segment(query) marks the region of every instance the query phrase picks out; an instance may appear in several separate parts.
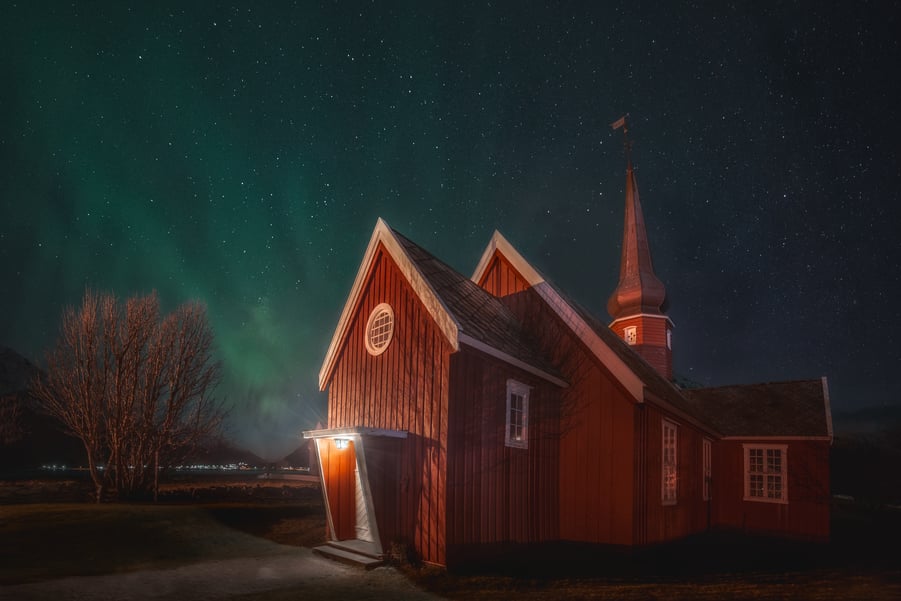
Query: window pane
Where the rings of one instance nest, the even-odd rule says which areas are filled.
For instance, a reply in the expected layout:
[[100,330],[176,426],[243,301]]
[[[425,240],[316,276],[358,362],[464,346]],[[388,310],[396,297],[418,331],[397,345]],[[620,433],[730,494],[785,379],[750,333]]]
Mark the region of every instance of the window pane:
[[759,473],[763,472],[763,449],[751,449],[749,452],[749,471],[752,473]]
[[768,449],[767,452],[767,472],[772,473],[781,473],[781,450]]
[[758,475],[752,474],[750,477],[750,483],[749,492],[750,496],[755,497],[763,497],[763,475]]

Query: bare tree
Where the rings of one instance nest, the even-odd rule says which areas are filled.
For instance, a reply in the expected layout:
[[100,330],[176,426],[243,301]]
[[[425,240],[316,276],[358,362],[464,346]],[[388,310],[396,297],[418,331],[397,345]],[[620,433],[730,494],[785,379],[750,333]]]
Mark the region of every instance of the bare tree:
[[23,435],[21,420],[21,405],[18,394],[13,392],[6,395],[0,396],[0,445],[6,445],[14,443],[21,439]]
[[32,382],[32,393],[41,408],[62,423],[68,432],[83,441],[98,502],[109,487],[121,497],[157,492],[159,472],[184,460],[189,453],[216,435],[222,423],[224,412],[211,396],[219,377],[219,364],[213,360],[213,335],[203,305],[190,302],[161,318],[157,294],[127,299],[123,305],[114,296],[86,291],[81,308],[64,310],[59,340],[47,355],[47,371]]

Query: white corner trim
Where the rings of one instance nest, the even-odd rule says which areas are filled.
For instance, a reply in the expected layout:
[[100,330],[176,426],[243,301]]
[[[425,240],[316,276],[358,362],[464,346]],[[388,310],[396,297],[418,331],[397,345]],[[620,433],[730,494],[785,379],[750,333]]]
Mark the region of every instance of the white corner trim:
[[474,283],[478,284],[487,269],[492,258],[498,249],[502,254],[528,283],[532,287],[545,282],[544,278],[530,265],[499,231],[495,231],[480,260],[471,278]]
[[324,472],[319,444],[321,443],[317,439],[314,444],[317,462],[319,469],[319,481],[325,507],[330,540],[337,540],[327,491],[327,487],[325,481]]
[[823,376],[821,379],[824,398],[824,406],[826,417],[827,431],[830,443],[833,441],[834,436],[830,397],[828,388],[827,377]]
[[464,333],[459,333],[459,339],[460,343],[465,344],[471,347],[519,368],[563,388],[569,387],[568,383],[561,379],[551,375],[544,371],[482,342]]
[[386,222],[379,217],[373,232],[329,346],[319,373],[319,387],[321,391],[325,389],[327,382],[338,356],[338,352],[347,335],[351,319],[359,303],[366,279],[380,243],[392,258],[446,338],[455,352],[459,348],[458,337],[459,325],[443,303],[410,259]]

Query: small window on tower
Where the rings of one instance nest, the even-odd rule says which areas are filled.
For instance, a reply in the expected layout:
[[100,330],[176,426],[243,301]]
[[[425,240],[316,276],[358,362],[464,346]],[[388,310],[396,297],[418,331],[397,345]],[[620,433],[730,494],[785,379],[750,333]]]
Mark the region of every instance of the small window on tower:
[[637,344],[637,326],[630,326],[625,328],[624,329],[624,339],[627,344],[632,345]]
[[667,329],[666,333],[666,337],[667,349],[672,349],[672,330],[668,329]]

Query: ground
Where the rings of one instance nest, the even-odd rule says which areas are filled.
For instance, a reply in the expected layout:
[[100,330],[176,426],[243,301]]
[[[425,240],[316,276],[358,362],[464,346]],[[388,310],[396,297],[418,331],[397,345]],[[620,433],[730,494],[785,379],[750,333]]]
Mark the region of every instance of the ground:
[[309,549],[323,539],[324,519],[319,491],[312,483],[267,481],[239,477],[223,481],[183,482],[165,487],[159,503],[95,504],[83,502],[91,495],[79,483],[64,480],[0,483],[0,599],[92,601],[102,599],[180,599],[262,601],[313,599],[574,599],[901,599],[901,562],[896,549],[880,550],[881,541],[894,541],[901,532],[901,510],[839,505],[835,511],[833,544],[820,545],[709,537],[629,557],[588,549],[570,548],[545,558],[510,554],[508,562],[452,573],[395,558],[395,565],[368,572],[317,557]]

